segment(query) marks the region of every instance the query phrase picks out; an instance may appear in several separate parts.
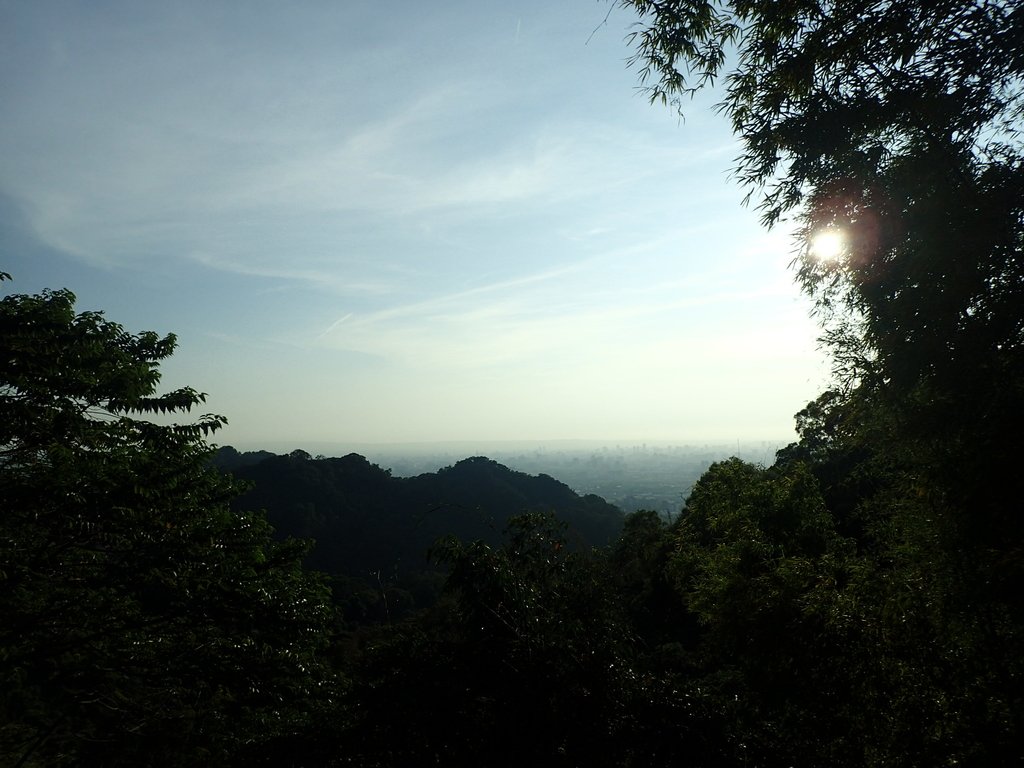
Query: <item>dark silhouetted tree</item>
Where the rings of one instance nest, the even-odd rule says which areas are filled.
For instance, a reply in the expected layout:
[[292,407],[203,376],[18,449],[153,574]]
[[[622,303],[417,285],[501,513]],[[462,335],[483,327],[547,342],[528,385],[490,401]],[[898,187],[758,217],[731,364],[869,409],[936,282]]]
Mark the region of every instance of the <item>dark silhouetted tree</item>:
[[209,465],[210,449],[203,439],[225,422],[210,414],[188,424],[169,424],[164,416],[182,415],[205,398],[189,387],[158,395],[159,364],[174,351],[175,337],[131,333],[95,312],[76,313],[70,291],[47,291],[40,295],[8,295],[0,299],[0,610],[0,761],[6,765],[168,765],[288,763],[295,758],[284,746],[319,720],[336,684],[318,657],[331,618],[324,588],[298,568],[304,548],[298,542],[272,543],[268,524],[257,514],[232,512],[228,505],[238,488]]
[[[856,630],[847,647],[859,650],[856,658],[837,650],[834,659],[860,670],[864,684],[835,688],[842,703],[855,702],[876,721],[849,722],[849,734],[865,727],[863,764],[1018,765],[1024,620],[1017,595],[1024,593],[1024,517],[1018,509],[1024,486],[1015,451],[1024,418],[1024,7],[998,0],[779,2],[732,0],[623,0],[642,15],[635,36],[636,62],[654,100],[682,102],[693,91],[722,81],[720,106],[743,145],[736,173],[771,225],[789,217],[799,221],[797,279],[815,305],[836,372],[833,388],[797,416],[801,441],[780,454],[778,472],[812,475],[835,530],[856,546],[848,582],[834,588]],[[809,718],[825,716],[828,704],[794,692],[784,704],[806,708]],[[720,487],[719,519],[740,514],[746,502]],[[821,232],[838,235],[841,246],[831,255],[814,248]],[[745,582],[738,595],[717,595],[716,616],[758,582]],[[759,539],[731,532],[740,550]],[[796,751],[779,742],[783,760],[799,762]],[[780,658],[800,651],[799,630]],[[706,504],[696,494],[683,519]]]

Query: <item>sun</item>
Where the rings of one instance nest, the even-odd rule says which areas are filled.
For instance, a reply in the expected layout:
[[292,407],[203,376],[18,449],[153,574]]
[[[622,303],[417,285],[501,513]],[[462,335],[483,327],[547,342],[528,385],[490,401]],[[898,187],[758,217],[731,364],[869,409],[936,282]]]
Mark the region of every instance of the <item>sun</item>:
[[838,260],[845,248],[845,239],[841,230],[833,229],[827,229],[817,233],[811,238],[809,254],[818,261],[825,262]]

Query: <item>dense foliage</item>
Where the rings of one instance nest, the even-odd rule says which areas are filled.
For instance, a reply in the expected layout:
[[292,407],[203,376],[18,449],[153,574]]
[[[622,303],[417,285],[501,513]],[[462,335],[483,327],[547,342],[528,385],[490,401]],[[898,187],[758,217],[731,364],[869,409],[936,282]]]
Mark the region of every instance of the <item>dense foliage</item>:
[[7,765],[176,765],[248,763],[273,754],[277,742],[296,736],[331,698],[335,683],[318,658],[330,619],[324,588],[298,567],[304,548],[295,542],[275,543],[260,515],[233,513],[228,504],[239,488],[208,466],[209,451],[202,438],[224,422],[211,415],[189,424],[159,424],[146,417],[186,412],[204,397],[188,388],[158,396],[158,363],[174,351],[175,337],[129,333],[97,313],[75,314],[73,294],[57,290],[37,296],[9,295],[0,300],[0,649],[0,763]]
[[[915,464],[914,472],[936,487],[936,504],[973,508],[969,520],[961,518],[962,535],[1001,547],[1009,530],[1019,543],[1022,519],[1006,503],[1023,492],[1010,448],[1024,424],[1024,160],[1021,127],[1024,116],[1024,11],[1016,3],[988,0],[818,2],[814,0],[774,3],[743,0],[624,0],[641,15],[635,54],[653,98],[674,99],[723,79],[721,107],[745,147],[736,170],[751,195],[759,195],[767,223],[793,213],[803,224],[797,275],[823,321],[837,374],[837,395],[829,407],[876,444],[894,436],[886,450]],[[822,230],[840,234],[844,245],[835,258],[821,258],[812,245]]]
[[[851,669],[849,680],[814,681],[814,691],[833,691],[828,702],[792,683],[768,686],[778,701],[763,709],[756,687],[751,705],[765,763],[775,754],[786,764],[1018,764],[1024,617],[1016,596],[1024,592],[1024,521],[1016,503],[1024,489],[1014,449],[1024,426],[1024,164],[1024,8],[996,0],[952,0],[941,2],[759,2],[703,0],[625,1],[641,13],[636,58],[654,98],[679,101],[691,90],[724,80],[721,105],[745,147],[736,169],[771,225],[792,214],[801,224],[797,279],[814,301],[834,363],[835,386],[796,417],[801,440],[780,454],[773,476],[814,478],[823,516],[842,544],[825,559],[804,562],[799,572],[817,584],[792,607],[819,624],[788,633],[781,651],[754,655],[758,665],[779,673],[787,658],[799,658],[799,675],[814,677],[817,654],[803,642],[820,643],[822,669]],[[714,491],[716,538],[703,540],[697,560],[748,562],[756,537],[734,519],[747,504],[728,484]],[[748,586],[692,605],[712,632],[751,591]],[[685,535],[708,507],[707,481],[736,471],[716,466],[689,500],[679,532]],[[724,589],[733,581],[717,568],[711,581],[689,565],[686,590]],[[821,231],[841,237],[839,253],[825,257],[813,245]],[[769,562],[781,567],[800,542],[791,538]],[[784,726],[772,725],[785,710],[800,714]],[[759,675],[743,670],[737,679],[748,687]],[[823,716],[835,722],[801,734]],[[765,608],[775,593],[766,593],[753,604]],[[720,660],[721,669],[736,673],[737,663]]]

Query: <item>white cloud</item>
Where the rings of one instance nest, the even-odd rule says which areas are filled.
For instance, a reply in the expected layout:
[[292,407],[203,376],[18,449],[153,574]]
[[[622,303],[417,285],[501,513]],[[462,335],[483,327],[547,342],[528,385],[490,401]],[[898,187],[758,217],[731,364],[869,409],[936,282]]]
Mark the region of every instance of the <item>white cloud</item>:
[[[212,353],[198,372],[213,370],[230,390],[286,399],[302,413],[280,423],[327,424],[329,413],[364,424],[369,439],[373,420],[415,422],[426,434],[459,408],[498,430],[543,410],[551,428],[568,430],[592,417],[651,426],[656,408],[683,420],[682,388],[714,398],[716,367],[734,373],[736,359],[771,365],[774,348],[786,359],[800,360],[803,328],[780,302],[793,294],[787,271],[788,244],[761,236],[724,175],[738,149],[719,124],[697,115],[682,126],[630,94],[634,76],[623,71],[624,48],[611,24],[586,42],[605,14],[582,0],[557,4],[535,0],[510,10],[499,4],[405,5],[396,17],[370,2],[260,7],[259,14],[219,6],[166,4],[118,14],[106,6],[75,6],[63,17],[33,16],[32,3],[8,13],[31,20],[0,36],[20,68],[0,71],[5,120],[0,125],[0,190],[22,205],[41,239],[125,282],[145,271],[185,275],[177,283],[216,282],[215,307],[205,308],[210,340],[234,351],[229,365]],[[125,292],[124,301],[155,304],[167,297]],[[319,391],[360,405],[317,404]],[[278,357],[292,355],[269,376],[263,358]]]

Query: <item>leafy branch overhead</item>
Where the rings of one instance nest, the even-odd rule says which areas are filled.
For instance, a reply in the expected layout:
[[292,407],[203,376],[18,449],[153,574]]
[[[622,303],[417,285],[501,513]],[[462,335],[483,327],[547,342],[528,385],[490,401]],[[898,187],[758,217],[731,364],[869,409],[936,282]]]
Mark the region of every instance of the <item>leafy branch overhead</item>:
[[[770,2],[708,0],[623,0],[641,15],[633,40],[641,76],[653,99],[677,101],[695,90],[720,83],[720,106],[744,147],[736,172],[750,195],[758,195],[766,223],[773,224],[792,214],[798,218],[797,279],[814,301],[833,360],[840,408],[851,419],[882,407],[902,423],[901,434],[936,483],[965,500],[982,498],[985,509],[999,506],[998,479],[1016,475],[1004,450],[1024,424],[1024,146],[1024,7],[999,0]],[[943,425],[947,439],[935,441],[936,426]],[[960,450],[968,445],[992,447],[984,452]],[[815,246],[827,234],[828,251]]]
[[636,51],[632,60],[651,99],[682,105],[682,98],[723,80],[720,108],[746,146],[736,168],[741,182],[756,189],[768,188],[762,203],[766,221],[771,224],[804,199],[807,192],[839,178],[880,173],[903,157],[923,152],[954,157],[967,153],[988,160],[1000,157],[1019,140],[1019,121],[1024,104],[1021,80],[1024,69],[1024,15],[1016,4],[990,0],[944,0],[940,2],[891,2],[887,0],[762,2],[709,0],[622,0],[641,16],[631,39]]

